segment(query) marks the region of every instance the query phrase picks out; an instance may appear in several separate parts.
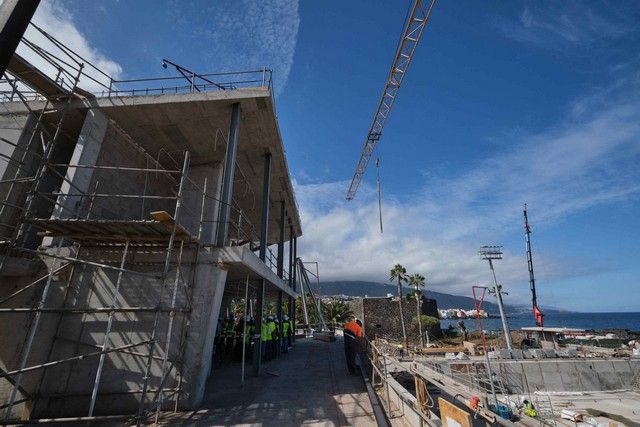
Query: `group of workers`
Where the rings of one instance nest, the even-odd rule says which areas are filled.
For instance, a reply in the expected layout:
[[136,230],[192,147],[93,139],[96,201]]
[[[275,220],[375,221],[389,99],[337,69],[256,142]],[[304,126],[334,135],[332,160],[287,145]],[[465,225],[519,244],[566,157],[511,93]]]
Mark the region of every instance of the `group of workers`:
[[231,360],[238,361],[242,360],[242,352],[245,348],[245,359],[249,364],[253,360],[254,340],[259,332],[262,360],[265,361],[272,360],[281,353],[287,353],[292,346],[295,331],[293,321],[285,314],[282,319],[282,324],[276,316],[269,316],[261,322],[261,331],[256,331],[255,321],[252,317],[240,318],[230,316],[219,318],[214,346],[214,357],[218,362]]
[[287,353],[292,344],[292,336],[294,332],[293,324],[287,315],[284,315],[281,327],[279,319],[273,316],[269,316],[262,322],[260,335],[262,350],[262,361],[268,361],[278,357],[280,353]]

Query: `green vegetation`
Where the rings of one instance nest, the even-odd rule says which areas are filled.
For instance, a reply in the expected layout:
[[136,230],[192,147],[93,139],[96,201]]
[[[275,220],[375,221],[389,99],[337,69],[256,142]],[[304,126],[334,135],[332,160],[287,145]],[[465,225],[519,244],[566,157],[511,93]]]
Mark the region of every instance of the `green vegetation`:
[[407,280],[408,284],[415,287],[414,293],[416,304],[416,317],[418,326],[420,341],[421,346],[424,347],[424,339],[422,327],[421,317],[421,303],[422,301],[420,288],[425,286],[425,277],[417,273],[408,276]]
[[416,316],[415,315],[412,319],[412,324],[414,325],[419,324],[419,321],[424,327],[428,328],[431,328],[438,325],[439,324],[439,320],[435,317],[426,315],[421,315],[420,317]]
[[343,301],[335,300],[327,303],[322,303],[322,312],[328,327],[332,330],[335,330],[336,327],[340,326],[345,323],[348,319],[354,315],[351,309],[348,304]]

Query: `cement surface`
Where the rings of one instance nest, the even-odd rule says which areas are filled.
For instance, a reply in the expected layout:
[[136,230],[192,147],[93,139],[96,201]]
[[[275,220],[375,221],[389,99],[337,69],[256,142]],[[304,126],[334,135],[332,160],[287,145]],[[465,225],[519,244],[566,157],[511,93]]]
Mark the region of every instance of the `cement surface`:
[[[240,364],[214,369],[208,382],[202,407],[197,411],[165,415],[161,420],[168,425],[193,426],[241,425],[262,426],[342,426],[346,425],[361,426],[377,426],[364,383],[360,375],[348,375],[342,340],[330,343],[309,339],[298,339],[290,352],[264,365],[265,375],[259,378],[247,376],[244,389],[240,387]],[[247,368],[247,375],[252,371]]]

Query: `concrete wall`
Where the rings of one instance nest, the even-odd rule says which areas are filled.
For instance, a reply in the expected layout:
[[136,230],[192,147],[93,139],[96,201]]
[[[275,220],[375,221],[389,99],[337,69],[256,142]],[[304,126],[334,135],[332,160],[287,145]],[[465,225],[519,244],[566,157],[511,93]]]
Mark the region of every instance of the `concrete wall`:
[[[34,175],[38,164],[38,159],[34,155],[26,154],[25,150],[30,149],[42,153],[37,137],[32,139],[33,131],[36,120],[28,115],[0,115],[0,136],[18,145],[22,149],[0,142],[0,155],[11,157],[11,164],[4,158],[0,159],[0,177],[2,181],[11,179],[28,177]],[[14,205],[23,206],[26,198],[27,191],[30,187],[31,182],[13,184],[5,183],[0,184],[0,201],[5,201]],[[16,225],[21,211],[14,207],[6,205],[0,205],[0,223],[11,225]],[[0,226],[0,236],[9,238],[13,234],[13,229]],[[17,165],[22,162],[21,166]]]
[[[160,173],[102,169],[93,171],[87,189],[89,194],[95,192],[99,194],[174,197],[178,186],[178,175],[170,175]],[[160,199],[144,199],[140,197],[127,198],[115,197],[99,197],[92,199],[89,195],[84,201],[79,216],[104,219],[150,219],[149,212],[165,210],[173,216],[176,200]],[[99,153],[95,161],[96,165],[136,168],[153,169],[157,168],[154,161],[141,148],[134,144],[111,123],[108,123]],[[171,165],[166,167],[180,170],[181,166]]]
[[[19,369],[22,346],[26,338],[27,331],[32,321],[32,315],[24,313],[0,314],[0,368],[4,372]],[[55,315],[46,314],[42,315],[42,334],[39,334],[29,363],[37,363],[46,359],[47,351],[53,340],[54,332],[52,326],[55,320]],[[44,268],[31,276],[14,277],[10,279],[4,278],[0,279],[2,283],[0,287],[0,300],[4,299],[47,272]],[[30,307],[38,304],[44,282],[20,294],[2,305],[3,308],[16,307]],[[41,372],[25,373],[22,379],[22,387],[30,391],[35,389],[40,378]],[[7,403],[13,387],[11,382],[6,378],[1,378],[0,383],[0,405]],[[14,409],[13,413],[19,415],[25,411],[25,404],[17,404]],[[4,417],[4,409],[0,409],[0,417]],[[52,286],[57,287],[60,283],[54,282]],[[17,399],[24,397],[20,392]]]
[[[218,222],[222,184],[223,166],[220,162],[199,165],[194,165],[189,168],[188,176],[190,181],[186,182],[184,190],[184,204],[186,208],[181,215],[180,223],[194,235],[198,235],[200,224],[200,215],[203,213],[202,234],[200,240],[202,244],[214,244]],[[204,201],[204,213],[202,210],[202,191],[204,188],[205,177],[206,179],[206,192],[207,196]]]
[[[207,376],[210,368],[212,347],[227,273],[205,249],[194,264],[194,252],[183,254],[182,272],[192,296],[190,333],[186,334],[186,315],[177,313],[174,321],[169,352],[169,365],[181,360],[165,381],[164,388],[176,388],[181,371],[184,392],[180,397],[180,407],[192,408],[201,401]],[[23,386],[28,393],[42,395],[33,408],[32,417],[87,416],[91,393],[98,366],[99,357],[88,357],[82,360],[66,363],[24,375]],[[109,313],[89,314],[43,314],[28,365],[38,364],[50,360],[57,360],[95,351],[102,345]],[[105,359],[95,414],[135,413],[138,407],[149,346],[143,345],[126,351],[109,353]],[[118,277],[117,271],[87,266],[81,266],[54,277],[46,306],[72,308],[109,307]],[[160,301],[163,306],[170,306],[176,268],[171,268],[165,289],[160,279],[125,274],[122,278],[116,307],[155,307]],[[110,335],[110,348],[150,340],[155,316],[154,312],[140,313],[116,313]],[[11,322],[0,322],[0,366],[4,371],[18,369],[22,343],[27,333],[31,315],[12,315]],[[151,391],[159,388],[166,345],[169,315],[163,313],[159,318],[149,384]],[[148,249],[143,251],[130,251],[125,268],[141,271],[157,272],[162,270],[161,254],[150,254]],[[122,252],[88,248],[80,255],[85,259],[117,265]],[[39,300],[41,288],[36,288],[34,293],[26,293],[11,303],[13,307],[30,306]],[[6,403],[12,387],[8,380],[0,379],[0,405]],[[182,283],[178,289],[176,306],[183,309],[189,306]],[[23,412],[23,405],[18,405],[12,414],[18,416]],[[2,296],[10,294],[14,289],[2,288]],[[16,281],[16,287],[25,284],[30,278]],[[68,248],[62,248],[63,253],[72,256]]]
[[[640,360],[634,359],[542,359],[540,360],[492,360],[491,365],[494,373],[499,375],[508,392],[514,394],[528,394],[537,391],[562,392],[607,391],[633,388],[632,383],[633,379],[640,374]],[[466,382],[468,377],[467,371],[474,372],[479,368],[480,375],[486,375],[483,362],[475,369],[472,362],[462,361],[458,361],[449,363],[449,368],[444,368],[448,376],[453,372],[461,375]]]
[[496,362],[497,370],[512,393],[526,393],[538,390],[543,391],[602,391],[628,389],[632,387],[631,383],[633,379],[640,371],[640,360],[627,359],[589,360],[582,359],[574,360],[561,360],[521,361],[502,361]]

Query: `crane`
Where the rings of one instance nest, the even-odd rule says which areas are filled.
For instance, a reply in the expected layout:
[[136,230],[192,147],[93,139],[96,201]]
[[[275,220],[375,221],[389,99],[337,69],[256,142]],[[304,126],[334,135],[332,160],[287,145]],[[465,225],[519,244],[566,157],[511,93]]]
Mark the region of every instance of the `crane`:
[[528,222],[527,205],[525,202],[523,212],[524,218],[526,251],[529,275],[530,287],[532,294],[532,307],[537,326],[542,328],[544,315],[537,305],[537,299],[535,285],[535,279],[533,267],[532,255],[530,237],[531,233],[531,229]]
[[402,33],[386,83],[369,131],[357,166],[346,196],[346,200],[352,200],[363,177],[370,159],[375,148],[380,139],[384,126],[396,98],[414,54],[416,48],[421,38],[436,0],[432,0],[427,8],[422,0],[413,0],[409,10],[408,17],[405,22]]

